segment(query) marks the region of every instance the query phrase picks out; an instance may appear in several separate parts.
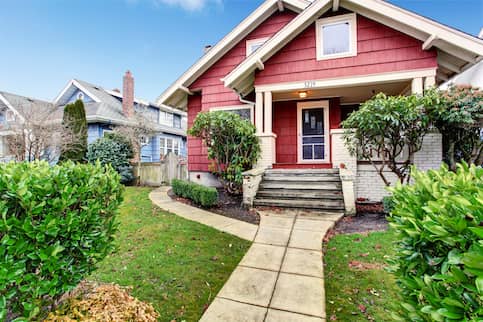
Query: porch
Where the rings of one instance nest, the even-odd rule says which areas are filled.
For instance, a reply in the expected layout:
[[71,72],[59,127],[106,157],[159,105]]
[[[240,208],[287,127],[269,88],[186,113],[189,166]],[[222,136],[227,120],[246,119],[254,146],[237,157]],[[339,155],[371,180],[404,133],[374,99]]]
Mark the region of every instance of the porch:
[[342,163],[349,169],[355,171],[357,160],[349,154],[343,143],[343,131],[340,126],[342,121],[363,102],[369,99],[376,94],[382,92],[388,95],[407,95],[413,93],[422,93],[424,89],[434,86],[436,74],[434,69],[361,76],[356,77],[286,83],[255,85],[255,124],[261,145],[261,156],[256,168],[291,169],[322,169],[339,168]]

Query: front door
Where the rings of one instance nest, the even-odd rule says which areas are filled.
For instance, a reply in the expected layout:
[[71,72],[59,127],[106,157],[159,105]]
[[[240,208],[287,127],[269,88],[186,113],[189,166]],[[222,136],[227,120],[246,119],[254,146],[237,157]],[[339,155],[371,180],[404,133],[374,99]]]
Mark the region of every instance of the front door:
[[328,151],[328,101],[320,101],[318,102],[302,102],[298,104],[298,135],[299,139],[298,150],[298,158],[300,163],[308,163],[329,162]]

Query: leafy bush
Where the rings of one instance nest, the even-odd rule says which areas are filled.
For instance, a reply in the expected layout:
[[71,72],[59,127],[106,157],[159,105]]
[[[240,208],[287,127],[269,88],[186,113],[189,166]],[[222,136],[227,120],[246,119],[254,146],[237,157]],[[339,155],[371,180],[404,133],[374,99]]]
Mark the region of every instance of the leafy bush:
[[202,139],[204,144],[208,147],[208,158],[214,161],[215,168],[214,172],[220,179],[225,188],[228,192],[237,194],[241,192],[243,181],[242,173],[254,167],[260,152],[259,140],[256,134],[256,129],[250,121],[242,118],[233,112],[216,111],[210,112],[199,113],[194,121],[193,126],[188,132],[189,134]]
[[122,140],[117,136],[110,137],[104,137],[98,139],[89,145],[87,155],[88,163],[94,163],[98,161],[103,165],[109,164],[120,174],[122,183],[129,183],[134,179],[132,167],[129,161],[133,155],[132,149],[128,142]]
[[32,318],[38,315],[43,308],[64,293],[75,287],[82,279],[95,269],[96,264],[112,251],[114,235],[117,229],[115,218],[119,206],[122,200],[122,187],[119,183],[119,175],[110,167],[104,167],[100,165],[76,164],[68,162],[52,167],[46,162],[18,163],[0,164],[0,212],[2,216],[0,223],[0,320],[4,320],[8,311],[10,315],[19,314],[27,318]]
[[398,316],[399,321],[480,321],[483,316],[483,199],[483,168],[459,164],[456,173],[449,171],[445,165],[439,170],[431,170],[426,173],[413,170],[414,185],[392,187],[394,208],[389,218],[391,226],[395,228],[399,236],[393,269],[405,300],[402,306],[405,317]]
[[218,193],[216,189],[211,187],[207,187],[194,183],[176,179],[173,179],[171,184],[172,184],[173,193],[178,196],[189,199],[200,205],[204,207],[209,207],[213,206],[217,203],[218,199]]
[[382,200],[384,212],[387,214],[391,213],[394,207],[394,201],[392,197],[393,196],[384,196]]

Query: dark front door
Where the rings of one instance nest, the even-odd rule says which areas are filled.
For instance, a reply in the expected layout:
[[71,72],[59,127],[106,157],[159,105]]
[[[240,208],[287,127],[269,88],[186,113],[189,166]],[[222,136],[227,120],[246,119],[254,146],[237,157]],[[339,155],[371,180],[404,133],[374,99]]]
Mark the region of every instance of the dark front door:
[[302,161],[323,161],[326,159],[325,152],[325,143],[326,145],[325,131],[324,108],[301,108],[301,153]]

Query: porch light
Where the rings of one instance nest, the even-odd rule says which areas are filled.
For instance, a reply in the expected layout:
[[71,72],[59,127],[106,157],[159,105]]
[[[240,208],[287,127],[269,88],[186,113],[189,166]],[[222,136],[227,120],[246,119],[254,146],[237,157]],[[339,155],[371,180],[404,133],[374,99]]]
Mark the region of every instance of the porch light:
[[307,96],[307,92],[305,91],[300,91],[299,93],[298,91],[299,98],[306,98]]

